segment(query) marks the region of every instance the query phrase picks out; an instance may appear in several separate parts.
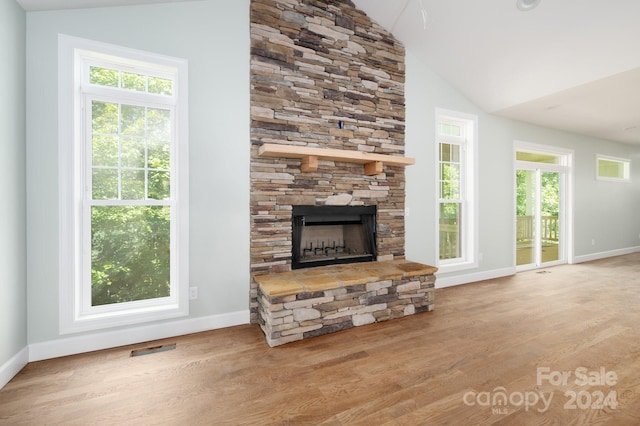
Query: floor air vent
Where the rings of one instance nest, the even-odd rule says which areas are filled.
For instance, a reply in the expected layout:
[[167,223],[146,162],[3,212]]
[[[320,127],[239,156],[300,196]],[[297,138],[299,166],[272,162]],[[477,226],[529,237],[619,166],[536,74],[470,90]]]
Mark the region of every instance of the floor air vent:
[[172,350],[176,348],[176,344],[166,344],[168,345],[163,345],[146,348],[142,349],[132,350],[130,356],[133,357],[146,355],[165,351]]

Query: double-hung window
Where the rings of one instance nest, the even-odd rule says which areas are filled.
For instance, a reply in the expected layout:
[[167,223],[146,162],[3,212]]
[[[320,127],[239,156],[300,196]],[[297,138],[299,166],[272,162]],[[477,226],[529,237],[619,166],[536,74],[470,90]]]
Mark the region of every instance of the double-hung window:
[[188,241],[187,202],[186,61],[69,37],[60,36],[60,94],[61,274],[60,317],[62,333],[115,326],[184,315],[188,314],[188,282],[187,261]]
[[477,117],[438,109],[436,113],[437,165],[437,229],[438,241],[437,248],[439,268],[444,272],[476,266],[476,248],[475,177],[475,155]]

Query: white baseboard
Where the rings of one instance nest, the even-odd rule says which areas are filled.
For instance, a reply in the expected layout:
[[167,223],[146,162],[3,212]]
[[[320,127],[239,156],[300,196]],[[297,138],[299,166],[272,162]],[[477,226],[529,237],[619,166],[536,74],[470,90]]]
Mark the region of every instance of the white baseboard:
[[0,390],[21,370],[26,366],[29,360],[29,348],[25,347],[0,367]]
[[[443,288],[471,283],[485,280],[498,278],[513,275],[517,272],[515,267],[505,268],[468,274],[464,274],[447,277],[436,277],[435,288]],[[571,263],[573,264],[612,257],[640,252],[640,246],[628,248],[596,253],[580,256],[575,256]]]
[[244,310],[235,312],[204,317],[186,319],[141,326],[68,337],[42,342],[30,344],[28,350],[28,361],[30,362],[93,351],[166,338],[250,323],[250,310]]
[[465,284],[480,281],[513,275],[517,272],[515,267],[508,267],[510,268],[505,268],[487,271],[459,275],[448,277],[436,277],[435,288],[442,288]]
[[602,252],[579,256],[574,256],[572,263],[580,263],[595,260],[624,255],[633,253],[640,252],[640,246],[635,246],[637,247],[633,247]]

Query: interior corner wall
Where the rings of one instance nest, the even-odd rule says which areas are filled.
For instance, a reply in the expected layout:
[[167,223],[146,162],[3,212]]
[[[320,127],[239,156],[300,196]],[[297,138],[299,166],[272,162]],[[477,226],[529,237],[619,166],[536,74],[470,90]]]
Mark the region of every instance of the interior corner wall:
[[0,211],[0,310],[0,387],[23,366],[15,364],[12,360],[27,347],[26,232],[26,202],[25,119],[25,49],[26,23],[25,12],[13,1],[2,1],[0,5],[0,49],[3,55],[3,65],[0,69],[0,181],[3,187],[2,196],[3,202]]
[[[133,335],[136,327],[131,327],[61,336],[59,330],[58,239],[62,237],[58,233],[58,122],[57,41],[60,34],[187,59],[189,68],[189,140],[190,286],[198,286],[198,299],[190,301],[190,317],[146,324],[136,331],[144,341],[156,338],[149,327],[164,331],[176,329],[176,324],[213,328],[225,318],[240,318],[243,323],[248,322],[249,244],[249,68],[249,0],[205,0],[199,1],[116,7],[31,12],[27,13],[27,159],[29,174],[27,188],[28,200],[28,341],[32,355],[51,344],[82,340],[83,349],[105,341],[105,336],[119,332],[123,335]],[[202,331],[187,327],[186,332]]]

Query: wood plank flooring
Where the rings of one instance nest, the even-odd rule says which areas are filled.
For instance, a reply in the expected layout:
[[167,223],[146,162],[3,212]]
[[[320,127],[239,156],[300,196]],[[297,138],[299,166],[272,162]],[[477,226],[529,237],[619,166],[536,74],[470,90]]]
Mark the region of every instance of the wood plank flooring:
[[[640,425],[640,253],[575,265],[565,265],[494,280],[437,290],[435,311],[357,328],[269,349],[258,326],[247,325],[69,357],[31,363],[0,391],[0,425],[19,425],[441,425]],[[597,373],[602,368],[617,375],[614,385],[580,385],[576,371],[580,366]],[[537,379],[537,369],[547,367],[550,373],[567,371],[571,374],[565,385]],[[175,342],[177,349],[130,358],[132,350]],[[617,407],[596,408],[600,393],[616,392]],[[551,400],[547,410],[540,400],[528,407],[521,402],[541,393]],[[502,391],[508,398],[504,406],[493,400]],[[574,409],[567,391],[576,393]]]

